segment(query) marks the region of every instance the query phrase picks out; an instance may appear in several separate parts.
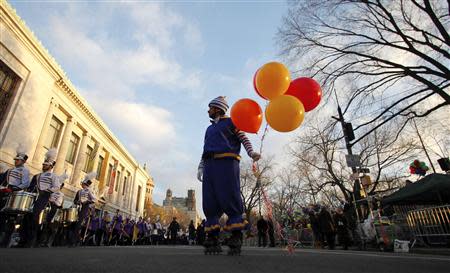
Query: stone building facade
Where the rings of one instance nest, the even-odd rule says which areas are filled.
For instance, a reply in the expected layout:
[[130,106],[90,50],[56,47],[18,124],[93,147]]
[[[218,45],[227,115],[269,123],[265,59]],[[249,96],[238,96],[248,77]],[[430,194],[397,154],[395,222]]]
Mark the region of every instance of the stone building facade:
[[56,147],[58,151],[54,172],[59,175],[66,170],[70,176],[63,190],[66,196],[64,207],[70,205],[76,192],[80,188],[80,182],[88,172],[97,171],[97,176],[92,186],[101,200],[99,209],[104,209],[112,212],[118,209],[125,215],[132,217],[142,216],[144,212],[144,201],[151,200],[154,184],[147,170],[140,165],[113,134],[71,83],[61,68],[13,9],[6,1],[0,0],[0,163],[12,164],[19,143],[24,146],[29,157],[27,165],[32,175],[40,172],[45,153],[48,149]]
[[163,206],[166,211],[175,209],[182,212],[188,216],[189,220],[193,220],[195,225],[200,221],[198,212],[197,214],[196,205],[195,190],[189,189],[187,197],[172,197],[172,192],[169,188],[166,192],[166,196],[163,202]]

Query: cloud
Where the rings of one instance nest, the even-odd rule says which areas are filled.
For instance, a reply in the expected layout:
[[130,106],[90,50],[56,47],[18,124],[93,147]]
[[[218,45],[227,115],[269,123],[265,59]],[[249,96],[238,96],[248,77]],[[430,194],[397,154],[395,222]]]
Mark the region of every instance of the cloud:
[[[143,36],[128,42],[126,38],[127,33],[123,32],[124,40],[118,40],[113,31],[114,25],[107,28],[99,28],[94,31],[87,32],[84,27],[86,23],[78,25],[69,23],[65,18],[77,17],[79,22],[79,14],[85,14],[79,9],[67,9],[64,15],[51,15],[48,32],[57,56],[58,60],[62,59],[71,64],[71,69],[77,72],[88,85],[107,89],[109,94],[119,95],[124,94],[133,99],[136,88],[143,85],[149,85],[175,92],[179,92],[202,89],[201,71],[190,68],[185,68],[173,55],[171,48],[176,41],[176,45],[182,47],[183,35],[177,35],[178,29],[182,27],[183,33],[194,33],[196,38],[186,41],[187,48],[196,43],[202,43],[201,33],[196,27],[159,4],[137,5],[129,4],[130,9],[126,9],[127,13],[120,15],[135,24],[126,29],[133,36]],[[120,9],[121,5],[115,5],[116,10],[107,10],[108,15],[123,13]],[[104,10],[100,9],[96,17],[102,18]],[[85,21],[92,21],[91,16],[86,16]]]
[[[186,151],[188,148],[177,136],[183,125],[177,123],[176,109],[163,108],[160,98],[168,92],[194,100],[199,98],[199,94],[203,94],[206,74],[200,70],[192,67],[186,67],[174,53],[174,47],[195,54],[203,54],[203,40],[200,30],[183,17],[159,3],[141,4],[125,3],[125,4],[95,7],[95,13],[85,5],[77,5],[67,4],[68,8],[49,13],[48,27],[45,32],[52,53],[63,66],[79,91],[117,137],[141,164],[147,163],[150,173],[154,177],[156,186],[154,200],[160,203],[164,197],[166,189],[170,187],[179,196],[187,195],[187,189],[194,188],[198,193],[198,210],[201,211],[201,186],[196,180],[196,167],[192,167],[192,162],[199,161],[199,154],[194,158]],[[76,21],[67,21],[66,18],[77,18]],[[106,18],[115,18],[114,22]]]

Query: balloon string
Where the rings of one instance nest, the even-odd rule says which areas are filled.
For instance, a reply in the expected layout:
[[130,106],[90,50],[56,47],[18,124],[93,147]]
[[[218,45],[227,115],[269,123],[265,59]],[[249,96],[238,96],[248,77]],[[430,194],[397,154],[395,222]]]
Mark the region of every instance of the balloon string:
[[[262,194],[264,206],[265,206],[268,218],[273,223],[275,227],[276,233],[283,241],[287,241],[286,249],[289,254],[293,254],[295,249],[294,245],[292,240],[288,238],[287,240],[283,234],[282,229],[280,224],[273,216],[273,206],[270,200],[266,191],[262,186],[260,182],[261,174],[259,170],[259,167],[256,161],[253,161],[252,168],[254,176],[256,177],[257,183],[259,183],[260,190]],[[261,137],[261,143],[259,152],[261,156],[263,151],[263,146],[265,138],[268,132],[268,126],[267,122],[264,131]]]

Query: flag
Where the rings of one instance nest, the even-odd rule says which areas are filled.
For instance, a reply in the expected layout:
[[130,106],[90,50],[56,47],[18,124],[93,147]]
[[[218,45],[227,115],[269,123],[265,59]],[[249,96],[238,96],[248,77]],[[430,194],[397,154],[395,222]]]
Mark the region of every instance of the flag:
[[110,180],[108,194],[112,194],[114,190],[114,186],[116,174],[116,172],[118,165],[118,160],[115,160],[114,163],[110,178],[109,178]]

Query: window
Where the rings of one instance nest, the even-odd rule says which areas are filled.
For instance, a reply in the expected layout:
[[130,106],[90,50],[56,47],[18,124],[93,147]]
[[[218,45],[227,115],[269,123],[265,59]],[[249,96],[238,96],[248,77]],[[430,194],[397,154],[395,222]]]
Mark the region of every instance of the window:
[[0,61],[0,125],[1,125],[9,109],[10,103],[11,102],[18,83],[20,79],[7,65]]
[[47,135],[47,137],[44,146],[47,149],[53,148],[57,148],[62,131],[63,126],[63,122],[59,121],[54,115],[51,120]]
[[106,185],[109,186],[110,184],[111,177],[113,169],[113,165],[111,164],[109,164],[108,169],[107,178]]
[[88,172],[92,171],[93,167],[93,157],[92,159],[93,153],[93,148],[92,148],[89,146],[87,146],[86,153],[86,159],[84,164],[83,171],[87,173]]
[[96,179],[99,180],[101,175],[102,167],[104,159],[102,156],[99,156],[99,158],[97,166],[97,170]]
[[125,195],[126,187],[127,180],[127,176],[124,177],[122,192],[122,195]]
[[117,171],[116,180],[115,188],[115,192],[118,192],[120,182],[121,178],[121,172],[119,171]]
[[68,151],[66,155],[66,161],[71,164],[74,164],[75,159],[78,148],[79,140],[81,139],[75,134],[73,132],[70,139]]
[[136,209],[137,213],[139,211],[139,207],[141,195],[141,191],[142,187],[140,186],[138,186],[137,198],[136,205],[135,211]]

